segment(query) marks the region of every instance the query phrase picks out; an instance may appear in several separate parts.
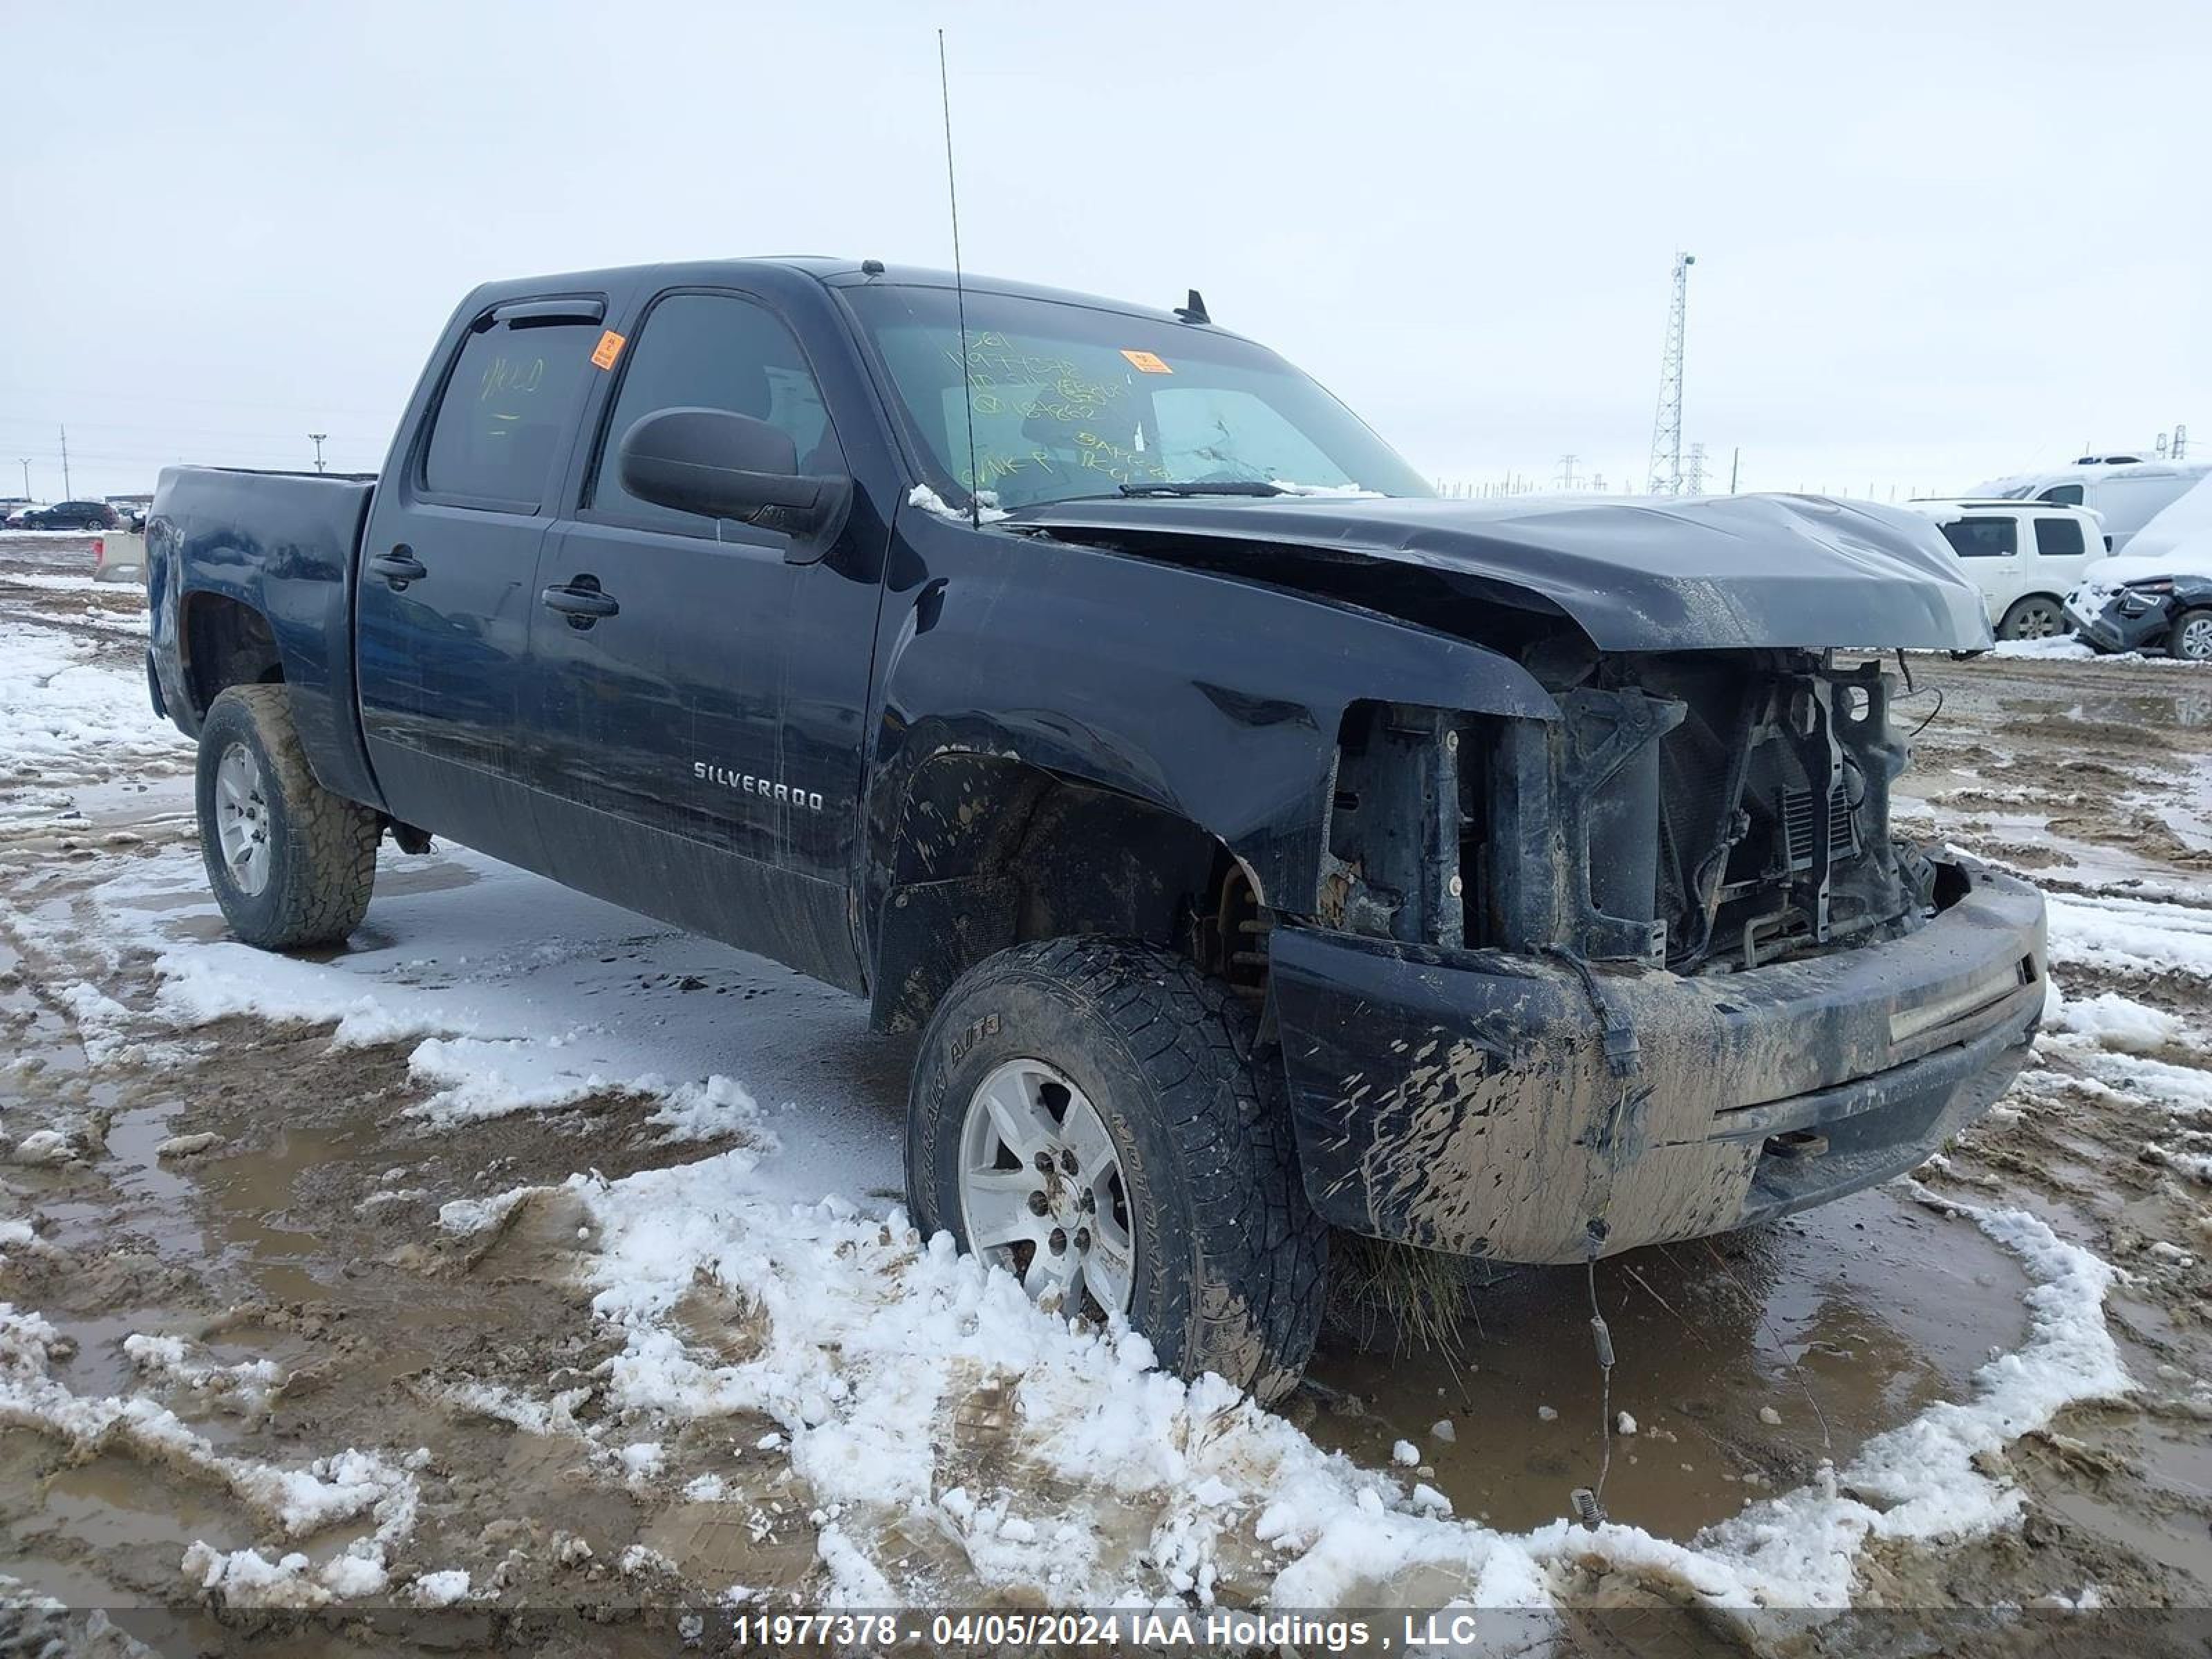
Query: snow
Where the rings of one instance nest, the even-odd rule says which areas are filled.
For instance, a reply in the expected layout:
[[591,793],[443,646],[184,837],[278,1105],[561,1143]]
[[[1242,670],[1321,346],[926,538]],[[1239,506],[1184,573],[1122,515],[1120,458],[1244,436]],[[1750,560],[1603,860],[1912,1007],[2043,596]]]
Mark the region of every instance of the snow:
[[410,1598],[418,1607],[436,1608],[449,1607],[468,1596],[471,1589],[471,1574],[464,1570],[448,1569],[424,1574],[416,1579],[410,1588]]
[[2149,520],[2128,542],[2126,558],[2162,564],[2166,569],[2212,569],[2212,473],[2209,473],[2193,487]]
[[0,621],[0,779],[46,780],[59,774],[110,773],[161,762],[180,769],[190,763],[191,751],[181,734],[154,715],[144,682],[100,658],[93,642],[56,630]]
[[[328,1041],[340,1048],[411,1041],[409,1073],[427,1091],[406,1113],[425,1130],[507,1114],[553,1111],[604,1097],[650,1103],[650,1121],[668,1141],[740,1137],[763,1150],[776,1144],[774,1120],[795,1110],[807,1121],[809,1148],[787,1167],[805,1171],[795,1195],[817,1196],[813,1170],[842,1168],[875,1187],[898,1184],[897,1149],[823,1075],[822,1041],[865,1042],[866,1008],[840,992],[799,981],[778,967],[656,925],[471,853],[438,853],[434,863],[467,883],[465,900],[448,887],[392,891],[426,863],[386,850],[380,868],[377,926],[393,943],[317,963],[194,935],[216,917],[196,854],[180,848],[139,860],[97,891],[110,939],[152,951],[161,980],[155,1014],[185,1030],[234,1015],[332,1026]],[[742,1018],[696,1018],[739,1008]]]
[[[960,523],[970,523],[970,512],[953,507],[927,484],[917,484],[908,492],[908,504],[933,515]],[[974,519],[981,523],[991,523],[1004,520],[1010,515],[995,505],[995,498],[987,491],[979,493]]]
[[2098,654],[2092,647],[2069,635],[2060,635],[2041,639],[1999,640],[1986,654],[2000,658],[2051,660],[2077,660],[2091,659]]
[[232,1397],[242,1409],[256,1410],[266,1404],[270,1393],[283,1378],[282,1368],[265,1358],[226,1365],[206,1357],[196,1344],[173,1335],[131,1334],[124,1339],[124,1353],[143,1374],[175,1382],[200,1393]]
[[[225,1553],[197,1541],[183,1557],[182,1570],[203,1588],[219,1591],[240,1606],[316,1606],[335,1596],[380,1591],[387,1553],[412,1534],[420,1497],[413,1474],[380,1454],[350,1449],[293,1469],[222,1452],[159,1402],[143,1395],[98,1397],[76,1395],[47,1374],[58,1334],[44,1318],[0,1302],[0,1427],[37,1432],[60,1442],[78,1456],[125,1450],[217,1482],[264,1524],[289,1540],[304,1539],[338,1524],[368,1516],[374,1530],[322,1569],[311,1569],[307,1556],[295,1552],[272,1560],[251,1549]],[[158,1370],[185,1360],[185,1344],[142,1337],[131,1358]]]
[[2054,893],[2046,894],[2051,963],[2056,966],[2084,965],[2120,975],[2150,977],[2175,970],[2199,978],[2212,977],[2212,911],[2189,904],[2111,894],[2094,896]]
[[2105,992],[2082,1000],[2063,998],[2054,981],[2046,1001],[2045,1021],[2046,1029],[2085,1038],[2096,1046],[2133,1054],[2148,1054],[2182,1042],[2185,1027],[2180,1018],[2113,992]]

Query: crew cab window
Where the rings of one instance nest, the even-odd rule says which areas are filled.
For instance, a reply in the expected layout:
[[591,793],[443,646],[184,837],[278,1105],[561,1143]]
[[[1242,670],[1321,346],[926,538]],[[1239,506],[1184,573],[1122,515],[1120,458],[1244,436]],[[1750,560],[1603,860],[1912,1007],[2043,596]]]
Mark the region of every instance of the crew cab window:
[[2084,503],[2084,487],[2079,484],[2065,484],[2050,488],[2040,493],[2037,499],[2055,504],[2079,506]]
[[2042,556],[2079,556],[2085,551],[2085,544],[2080,523],[2073,519],[2039,517],[2035,521],[2036,551]]
[[533,508],[539,505],[570,427],[575,399],[602,328],[576,320],[543,321],[524,319],[483,327],[466,337],[435,411],[423,462],[422,487],[430,493]]
[[2018,551],[2015,520],[2009,518],[1963,518],[1939,526],[1955,552],[1962,557],[2011,556]]
[[714,536],[715,520],[641,501],[622,488],[618,455],[622,438],[641,418],[677,406],[714,408],[763,420],[791,436],[801,474],[840,474],[848,470],[817,387],[793,335],[776,316],[752,301],[728,295],[676,294],[659,301],[647,314],[638,339],[630,345],[620,386],[603,432],[586,507],[626,524]]

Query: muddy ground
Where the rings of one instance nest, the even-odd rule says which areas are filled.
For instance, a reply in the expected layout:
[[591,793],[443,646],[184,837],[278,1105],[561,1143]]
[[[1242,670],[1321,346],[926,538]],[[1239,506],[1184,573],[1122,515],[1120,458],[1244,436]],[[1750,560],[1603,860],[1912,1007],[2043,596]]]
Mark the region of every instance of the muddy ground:
[[[0,1139],[19,1149],[0,1175],[0,1298],[51,1323],[51,1375],[73,1395],[158,1401],[227,1461],[290,1466],[349,1447],[409,1458],[420,1505],[390,1559],[391,1601],[434,1571],[468,1571],[477,1598],[440,1643],[560,1651],[666,1651],[668,1605],[820,1587],[819,1514],[763,1419],[690,1419],[667,1430],[663,1469],[628,1468],[586,1434],[530,1431],[501,1415],[503,1401],[554,1396],[580,1431],[610,1413],[602,1363],[622,1348],[579,1283],[591,1228],[558,1193],[521,1205],[503,1225],[459,1236],[434,1224],[448,1200],[694,1159],[727,1142],[668,1142],[643,1101],[623,1092],[423,1134],[400,1115],[424,1092],[407,1066],[413,1039],[334,1048],[326,1025],[229,1016],[173,1041],[117,1051],[110,1022],[87,1024],[85,985],[125,1010],[148,1009],[157,990],[145,951],[104,946],[87,908],[94,888],[191,839],[188,752],[15,761],[0,786]],[[2203,1607],[2212,1597],[2212,1339],[2207,1190],[2169,1161],[2207,1140],[2050,1044],[1997,1113],[1922,1176],[1751,1235],[1621,1256],[1598,1269],[1618,1355],[1610,1399],[1638,1427],[1612,1442],[1610,1516],[1676,1540],[1845,1461],[1866,1439],[1966,1390],[1977,1367],[2022,1338],[2021,1263],[1930,1198],[2019,1206],[2126,1271],[2105,1306],[2137,1393],[2128,1403],[2079,1407],[1989,1456],[2027,1495],[2019,1524],[1951,1546],[1872,1543],[1859,1568],[1869,1599],[1923,1607],[2076,1599],[2092,1584],[2106,1605]],[[2029,874],[2059,898],[2144,894],[2191,909],[2212,907],[2212,674],[2147,662],[1910,659],[1927,714],[1903,820]],[[1404,1439],[1459,1515],[1516,1531],[1561,1516],[1601,1455],[1599,1389],[1581,1272],[1504,1273],[1479,1291],[1449,1346],[1416,1352],[1330,1337],[1285,1413],[1322,1443],[1381,1468]],[[298,1549],[321,1564],[375,1528],[373,1515],[292,1538],[257,1491],[125,1425],[74,1438],[23,1419],[0,1422],[0,1574],[75,1607],[107,1607],[138,1637],[189,1648],[265,1634],[270,1652],[363,1651],[359,1632],[201,1592],[179,1565],[189,1547]],[[0,547],[0,617],[76,635],[127,669],[139,653],[137,590],[52,584],[88,568],[75,544],[45,538]],[[2205,1077],[2212,984],[2202,973],[2106,969],[2077,961],[2060,975],[2069,1000],[2109,989],[2181,1018],[2187,1033],[2148,1058]],[[806,1068],[828,1073],[896,1137],[908,1054],[828,1001]],[[733,953],[683,995],[717,997],[732,1023],[763,1003],[810,1009],[821,993]],[[992,1404],[981,1389],[940,1426],[980,1479],[1022,1480],[994,1464]],[[736,1356],[758,1338],[739,1310],[704,1285],[684,1319],[701,1347]],[[467,906],[471,872],[434,859],[387,864],[379,893],[435,891]],[[607,971],[661,994],[668,935],[642,922]],[[126,1337],[188,1338],[196,1370],[125,1351]],[[1643,1592],[1595,1572],[1565,1593],[1600,1604]],[[588,1610],[590,1632],[514,1613],[531,1607]],[[917,1577],[930,1578],[932,1542],[915,1540]]]

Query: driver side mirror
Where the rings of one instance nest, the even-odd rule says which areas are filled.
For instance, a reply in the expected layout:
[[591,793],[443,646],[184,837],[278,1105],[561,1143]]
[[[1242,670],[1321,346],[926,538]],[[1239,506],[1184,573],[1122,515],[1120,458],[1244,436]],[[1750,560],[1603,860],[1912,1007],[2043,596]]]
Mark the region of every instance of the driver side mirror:
[[661,410],[636,421],[620,440],[617,470],[623,487],[634,496],[674,510],[752,522],[790,534],[787,562],[803,564],[820,558],[834,542],[850,507],[853,486],[850,477],[800,475],[794,445],[790,435],[763,420],[703,406]]

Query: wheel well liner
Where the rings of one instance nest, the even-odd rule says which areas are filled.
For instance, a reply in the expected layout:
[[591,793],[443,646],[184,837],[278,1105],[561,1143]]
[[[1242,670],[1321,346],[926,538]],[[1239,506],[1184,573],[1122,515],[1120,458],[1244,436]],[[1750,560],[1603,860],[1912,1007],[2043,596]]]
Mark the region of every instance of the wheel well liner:
[[1014,943],[1087,933],[1138,939],[1192,951],[1237,861],[1218,839],[1169,809],[1004,756],[957,751],[935,757],[917,770],[908,787],[890,852],[891,880],[875,929],[872,1018],[879,1030],[918,1030],[961,973]]
[[185,596],[180,630],[185,687],[195,719],[204,719],[217,695],[234,685],[282,683],[285,678],[280,653],[268,620],[252,607],[229,595],[197,591]]

